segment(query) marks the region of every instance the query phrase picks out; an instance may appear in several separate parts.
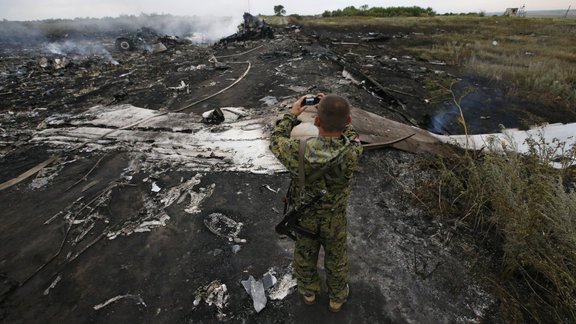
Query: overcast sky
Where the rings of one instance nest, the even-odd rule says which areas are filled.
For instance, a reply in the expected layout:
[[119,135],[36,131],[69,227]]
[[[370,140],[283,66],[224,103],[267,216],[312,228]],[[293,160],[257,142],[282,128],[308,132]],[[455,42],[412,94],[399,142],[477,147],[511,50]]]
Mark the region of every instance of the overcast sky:
[[366,4],[372,7],[409,6],[432,7],[437,13],[454,12],[503,12],[506,7],[520,7],[525,4],[527,10],[568,9],[569,4],[576,8],[576,0],[479,0],[458,1],[448,0],[430,0],[426,1],[402,0],[377,1],[373,0],[273,0],[209,0],[205,1],[191,0],[52,0],[0,0],[0,19],[15,20],[32,20],[53,18],[100,17],[116,17],[122,14],[133,14],[138,15],[142,13],[150,14],[197,15],[231,16],[240,15],[246,11],[255,14],[273,14],[273,5],[284,5],[287,14],[319,14],[327,10],[339,9],[352,5],[357,7]]

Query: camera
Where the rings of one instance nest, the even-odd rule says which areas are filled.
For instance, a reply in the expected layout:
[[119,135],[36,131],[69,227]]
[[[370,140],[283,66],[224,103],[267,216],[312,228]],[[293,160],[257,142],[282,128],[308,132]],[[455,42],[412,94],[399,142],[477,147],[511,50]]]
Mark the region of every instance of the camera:
[[319,103],[320,102],[320,98],[318,97],[306,97],[302,100],[301,105],[302,106],[311,105],[315,105]]

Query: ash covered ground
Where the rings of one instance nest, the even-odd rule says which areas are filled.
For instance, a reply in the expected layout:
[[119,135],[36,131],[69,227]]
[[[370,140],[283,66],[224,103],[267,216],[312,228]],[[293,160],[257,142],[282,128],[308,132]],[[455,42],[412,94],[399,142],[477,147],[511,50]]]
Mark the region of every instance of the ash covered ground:
[[[351,298],[339,314],[329,314],[325,290],[316,306],[305,306],[293,288],[290,265],[293,243],[273,232],[281,216],[283,198],[289,179],[267,149],[269,133],[275,121],[301,94],[320,92],[344,94],[354,106],[396,121],[426,129],[457,132],[456,126],[434,124],[435,117],[444,112],[430,101],[432,95],[425,85],[429,78],[443,78],[458,73],[440,62],[425,62],[402,53],[402,47],[423,31],[374,26],[362,28],[275,26],[274,38],[231,42],[210,46],[174,41],[154,53],[141,48],[128,52],[115,48],[116,32],[77,34],[44,42],[3,43],[0,61],[1,134],[0,143],[0,184],[14,179],[37,166],[37,173],[0,192],[2,230],[0,234],[0,318],[5,323],[120,322],[201,323],[219,321],[237,323],[459,323],[500,322],[497,300],[488,281],[495,255],[469,237],[455,233],[434,218],[414,196],[415,189],[431,175],[417,165],[418,155],[389,148],[366,151],[353,183],[348,212]],[[266,290],[266,305],[259,313],[241,281],[273,277],[278,280]],[[202,113],[221,107],[226,115],[226,122],[213,126],[202,122]],[[502,117],[493,116],[489,122],[477,117],[476,132],[488,132]]]

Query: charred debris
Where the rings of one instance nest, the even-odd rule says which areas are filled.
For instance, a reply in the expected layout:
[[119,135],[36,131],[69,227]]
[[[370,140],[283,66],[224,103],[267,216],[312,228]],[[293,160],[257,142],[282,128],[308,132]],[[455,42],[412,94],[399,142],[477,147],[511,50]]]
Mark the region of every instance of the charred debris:
[[165,45],[171,46],[185,44],[192,44],[191,40],[185,38],[183,39],[177,36],[172,35],[159,35],[154,29],[147,27],[143,27],[134,33],[126,34],[116,38],[115,45],[118,50],[128,51],[139,50],[143,50],[151,53],[155,53],[167,50],[167,46]]
[[231,42],[262,39],[268,38],[273,40],[274,36],[273,28],[269,24],[255,16],[254,16],[249,13],[244,13],[243,17],[243,21],[238,27],[238,31],[234,34],[227,37],[221,39],[219,43],[226,44]]
[[[267,150],[267,136],[274,122],[301,93],[340,92],[366,111],[398,121],[426,128],[426,117],[430,112],[429,94],[422,86],[427,78],[449,76],[442,62],[427,62],[396,52],[394,43],[406,41],[411,35],[400,30],[344,31],[337,29],[307,29],[296,25],[272,27],[258,18],[245,13],[236,33],[211,44],[199,43],[184,35],[168,36],[146,27],[128,34],[120,30],[83,37],[63,37],[46,42],[0,48],[0,97],[3,103],[0,118],[0,159],[5,167],[0,172],[0,184],[11,183],[0,190],[14,208],[7,214],[19,228],[0,235],[6,251],[2,271],[1,298],[0,319],[30,320],[50,309],[52,319],[104,322],[156,319],[160,322],[219,320],[251,321],[256,311],[261,322],[297,321],[300,311],[281,301],[295,289],[289,262],[289,248],[284,241],[272,246],[274,225],[280,218],[276,205],[287,180],[273,175],[284,170]],[[383,322],[391,312],[400,321],[422,321],[422,316],[411,307],[422,306],[437,323],[456,317],[479,318],[494,302],[481,288],[466,290],[454,298],[450,275],[440,276],[464,265],[450,257],[435,235],[417,234],[436,232],[438,225],[422,222],[421,211],[407,208],[408,197],[371,197],[373,188],[361,186],[360,198],[370,197],[375,203],[351,202],[358,216],[351,219],[351,227],[365,229],[363,217],[382,232],[351,241],[352,254],[372,257],[355,261],[361,269],[353,269],[358,304],[350,304],[349,322],[359,320],[353,315],[368,314],[364,322]],[[52,202],[41,215],[27,207],[41,194]],[[11,233],[39,237],[46,241],[31,240],[23,253]],[[365,268],[389,269],[391,279],[369,278]],[[366,184],[383,177],[377,166],[369,165]],[[388,210],[394,221],[364,216],[382,208]],[[398,172],[407,173],[409,159],[395,156]],[[378,189],[388,187],[393,180],[377,180]],[[402,247],[381,256],[391,242]],[[384,309],[387,297],[400,297],[389,304],[393,311]],[[472,279],[463,270],[460,285]],[[52,237],[37,235],[48,227]],[[77,297],[77,285],[88,298]],[[65,299],[71,311],[61,311]],[[364,300],[378,301],[364,307]],[[401,299],[410,295],[418,301]],[[446,306],[443,300],[455,300]]]
[[[447,77],[439,62],[422,62],[410,56],[395,57],[390,54],[381,55],[374,52],[391,49],[390,42],[406,39],[410,36],[398,30],[393,33],[374,32],[352,33],[342,36],[315,32],[301,33],[300,25],[281,26],[275,30],[263,20],[245,13],[236,33],[224,38],[212,45],[193,41],[192,35],[163,35],[152,28],[143,27],[132,33],[122,31],[99,33],[87,38],[65,34],[60,39],[20,46],[3,46],[0,64],[0,96],[3,100],[3,113],[0,125],[3,131],[0,147],[5,153],[17,142],[26,141],[26,130],[41,125],[44,119],[95,106],[129,103],[139,107],[172,111],[194,104],[205,93],[224,88],[231,81],[213,80],[216,73],[228,80],[238,79],[237,70],[246,71],[241,63],[246,57],[234,53],[252,51],[264,66],[269,65],[278,79],[289,77],[288,71],[300,65],[303,71],[294,71],[299,78],[314,78],[313,67],[297,61],[307,57],[331,61],[341,66],[342,74],[337,86],[341,88],[350,85],[363,89],[374,99],[363,103],[366,110],[406,123],[426,129],[430,126],[431,110],[429,95],[422,85],[430,77]],[[336,90],[333,86],[321,84],[311,80],[303,80],[308,86],[291,87],[284,82],[281,86],[304,92]],[[272,83],[257,91],[272,91]],[[383,72],[391,82],[380,82]],[[294,91],[281,91],[285,97]],[[250,73],[265,73],[254,68]],[[217,51],[224,54],[219,57],[214,55]],[[259,105],[257,101],[244,104]],[[274,63],[284,59],[289,59],[283,63]],[[203,111],[208,108],[196,108]]]

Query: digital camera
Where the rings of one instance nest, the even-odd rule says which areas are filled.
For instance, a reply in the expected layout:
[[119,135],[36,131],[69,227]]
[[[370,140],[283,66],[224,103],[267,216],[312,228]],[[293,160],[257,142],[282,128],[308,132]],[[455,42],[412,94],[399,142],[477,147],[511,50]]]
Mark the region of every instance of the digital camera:
[[305,97],[302,101],[301,106],[311,105],[315,105],[319,103],[320,102],[320,98],[318,97]]

